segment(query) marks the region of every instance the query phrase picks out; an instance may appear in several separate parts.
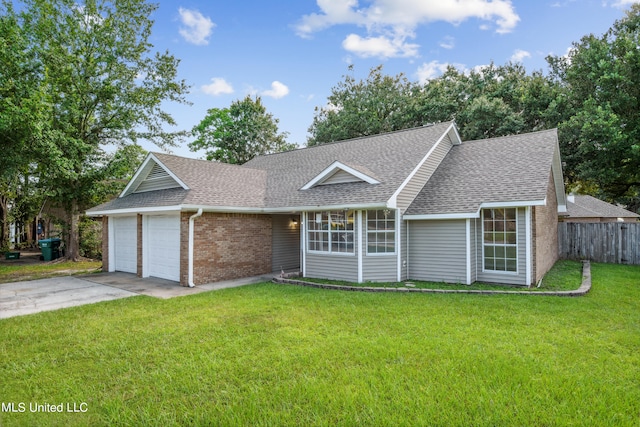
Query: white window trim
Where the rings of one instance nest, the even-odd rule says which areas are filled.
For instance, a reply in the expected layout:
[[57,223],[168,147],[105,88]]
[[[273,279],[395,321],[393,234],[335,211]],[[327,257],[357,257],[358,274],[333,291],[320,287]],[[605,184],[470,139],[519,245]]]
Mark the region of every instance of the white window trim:
[[[308,232],[317,232],[318,230],[309,230],[308,224],[306,228],[307,233],[306,240],[306,248],[307,252],[312,254],[326,256],[356,256],[356,250],[355,246],[356,244],[355,239],[357,235],[356,233],[356,229],[352,230],[345,230],[341,232],[353,233],[354,239],[353,248],[353,252],[340,252],[331,250],[331,230],[327,230],[326,233],[328,233],[328,243],[329,251],[321,251],[310,249],[309,245],[310,241],[308,237]],[[315,219],[310,219],[309,213],[326,212],[324,211],[313,211],[311,212],[307,212],[306,215],[308,221],[315,221]],[[358,212],[354,211],[354,228],[356,225],[356,216]],[[326,211],[330,213],[335,211]],[[326,232],[323,230],[319,230],[321,232]]]
[[[368,220],[369,222],[368,213],[370,210],[365,210],[365,217],[363,227],[366,223],[367,227],[364,231],[365,236],[364,239],[365,252],[367,257],[393,256],[398,255],[399,251],[398,250],[398,226],[399,222],[398,220],[400,215],[398,209],[388,209],[395,213],[394,224],[394,252],[369,252],[368,237],[369,232],[368,227]],[[390,232],[388,229],[383,231],[373,231],[376,233]],[[383,210],[385,209],[373,209],[373,211]]]
[[[481,232],[482,258],[481,260],[482,264],[482,273],[514,276],[519,275],[519,242],[519,221],[518,217],[519,213],[519,208],[515,207],[516,213],[515,217],[516,219],[516,241],[515,245],[516,251],[516,271],[489,270],[485,268],[485,259],[484,224],[484,220],[482,214],[480,217],[482,229]],[[504,209],[510,209],[513,207],[504,207]],[[511,245],[501,245],[505,247],[513,245]],[[499,209],[499,206],[494,208]],[[492,208],[484,208],[487,209],[494,209]]]

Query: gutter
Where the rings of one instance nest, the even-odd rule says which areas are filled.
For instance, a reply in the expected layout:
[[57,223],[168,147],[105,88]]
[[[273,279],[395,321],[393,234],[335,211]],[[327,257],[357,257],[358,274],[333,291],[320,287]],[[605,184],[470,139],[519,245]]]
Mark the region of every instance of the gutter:
[[193,260],[194,248],[194,224],[195,218],[200,217],[203,213],[203,209],[199,208],[196,214],[192,215],[189,219],[189,229],[188,252],[188,287],[194,287],[195,285],[193,280],[194,272]]

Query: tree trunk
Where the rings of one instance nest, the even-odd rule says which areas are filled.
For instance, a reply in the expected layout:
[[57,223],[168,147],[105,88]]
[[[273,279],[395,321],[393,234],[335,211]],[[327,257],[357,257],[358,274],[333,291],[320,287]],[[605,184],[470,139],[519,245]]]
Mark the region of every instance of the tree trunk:
[[9,228],[7,223],[8,219],[8,200],[5,196],[0,196],[0,248],[9,248],[9,235],[8,237]]
[[66,257],[70,260],[75,261],[79,261],[80,256],[79,253],[79,216],[77,200],[73,199],[71,206],[71,209],[69,213],[69,232],[67,242],[66,253]]

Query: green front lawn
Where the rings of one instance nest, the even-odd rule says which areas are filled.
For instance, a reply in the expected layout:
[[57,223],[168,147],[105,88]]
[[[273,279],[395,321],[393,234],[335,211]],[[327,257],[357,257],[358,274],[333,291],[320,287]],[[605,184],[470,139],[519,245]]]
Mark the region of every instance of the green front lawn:
[[[165,300],[141,296],[0,321],[0,397],[6,409],[0,415],[0,425],[161,425],[376,425],[496,426],[511,425],[542,426],[638,426],[640,411],[640,267],[592,264],[593,289],[586,296],[574,298],[543,297],[525,298],[516,295],[422,294],[341,292],[267,283]],[[87,412],[31,413],[29,404],[62,404]],[[24,413],[6,412],[10,402],[26,404]]]
[[76,274],[84,274],[96,271],[102,267],[102,261],[77,261],[79,262],[66,261],[62,262],[50,262],[44,263],[20,265],[0,264],[0,284],[10,282],[26,280],[33,280],[48,277]]

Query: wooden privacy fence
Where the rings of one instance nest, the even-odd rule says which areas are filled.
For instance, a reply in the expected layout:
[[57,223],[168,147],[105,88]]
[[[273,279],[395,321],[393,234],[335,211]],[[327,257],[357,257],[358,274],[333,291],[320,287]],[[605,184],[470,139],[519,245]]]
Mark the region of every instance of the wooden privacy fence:
[[558,232],[559,254],[561,258],[580,260],[586,259],[596,262],[628,264],[640,265],[640,223],[624,223],[620,222],[602,223],[582,223],[560,222],[558,226]]

